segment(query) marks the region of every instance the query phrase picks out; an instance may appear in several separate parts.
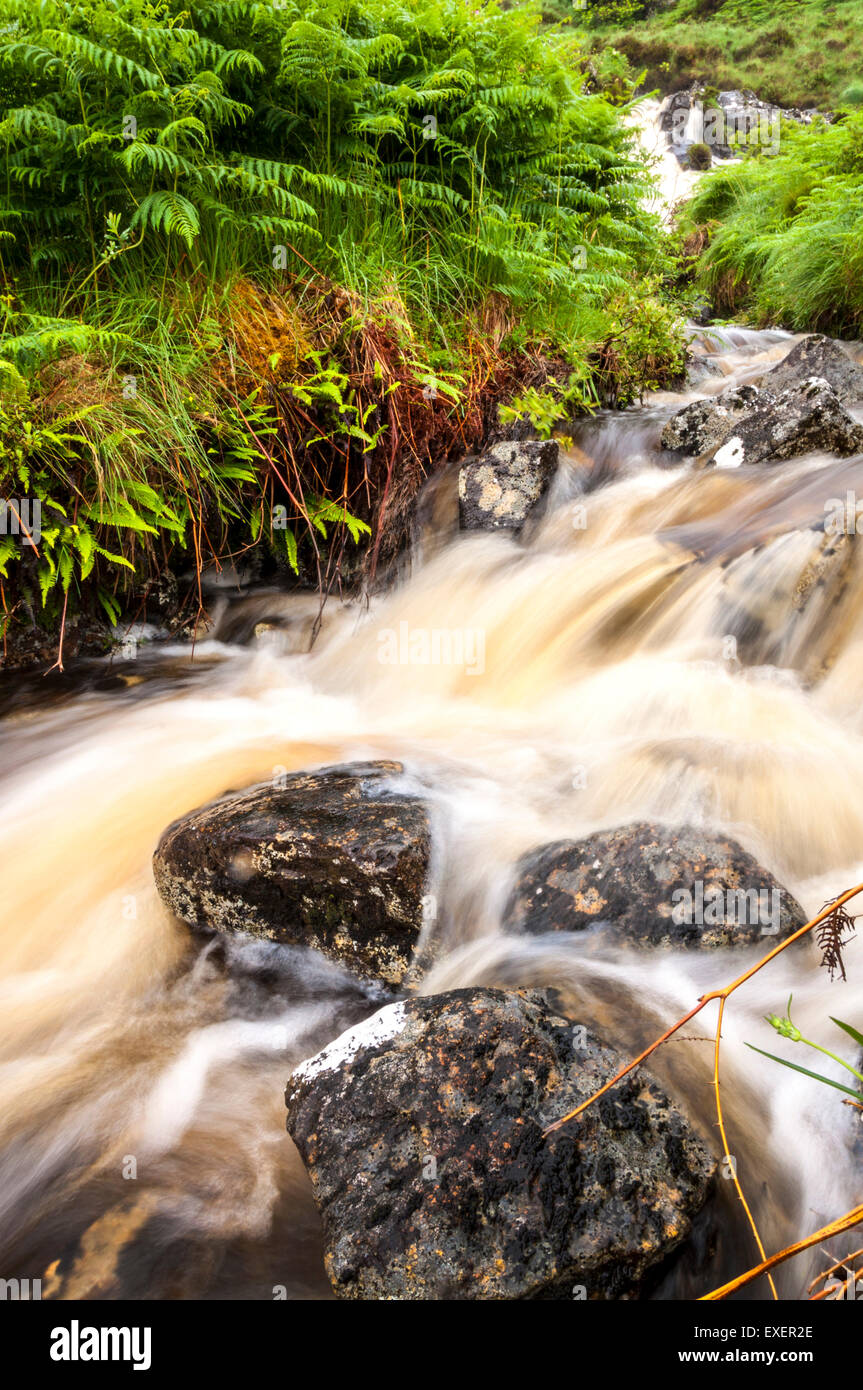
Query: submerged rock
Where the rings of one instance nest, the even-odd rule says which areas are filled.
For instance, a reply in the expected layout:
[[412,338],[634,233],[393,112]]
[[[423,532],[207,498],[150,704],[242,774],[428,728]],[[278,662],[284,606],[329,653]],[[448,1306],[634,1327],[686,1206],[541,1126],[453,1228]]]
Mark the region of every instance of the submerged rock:
[[834,499],[839,511],[830,511],[826,522],[772,536],[731,559],[722,569],[716,629],[735,639],[738,659],[746,666],[769,664],[794,670],[808,683],[820,680],[831,667],[846,642],[854,611],[857,536],[837,530],[845,504],[844,499]]
[[574,1124],[543,1138],[544,1128],[592,1095],[624,1061],[580,1027],[553,1013],[538,994],[473,988],[391,1004],[294,1070],[286,1091],[287,1125],[309,1172],[324,1224],[326,1269],[337,1295],[353,1299],[516,1299],[542,1297],[605,1299],[630,1296],[643,1288],[652,1269],[684,1240],[710,1193],[716,1165],[705,1144],[648,1073],[638,1069]]
[[559,447],[555,440],[516,440],[496,443],[482,455],[465,459],[460,467],[458,481],[460,526],[462,530],[507,530],[519,532],[546,493],[558,463]]
[[833,453],[843,457],[863,451],[863,430],[843,407],[829,382],[819,377],[810,377],[777,393],[751,386],[732,388],[711,399],[691,403],[668,421],[661,435],[661,447],[697,457],[699,466],[736,467],[745,464],[774,463],[815,452]]
[[[687,358],[686,385],[691,388],[696,388],[706,380],[715,380],[723,375],[722,371],[718,364],[711,358],[698,352],[694,352]],[[710,310],[708,306],[701,310],[703,321],[708,322],[710,315]]]
[[520,860],[515,885],[504,914],[504,929],[531,933],[574,932],[602,923],[602,940],[626,943],[639,947],[679,947],[706,949],[760,942],[767,947],[791,934],[808,920],[798,902],[735,841],[688,827],[670,828],[648,823],[639,823],[574,841],[552,843]]
[[227,796],[179,820],[164,833],[154,856],[154,873],[159,891],[168,908],[189,925],[230,932],[240,931],[284,943],[312,946],[345,966],[395,985],[403,980],[422,926],[422,901],[430,854],[429,820],[423,802],[397,788],[401,764],[382,762],[350,765],[282,777],[283,786],[261,785],[239,794]]
[[810,335],[795,345],[785,358],[763,378],[763,385],[775,394],[790,387],[801,386],[813,376],[826,380],[842,404],[847,405],[863,401],[863,368],[852,359],[836,341],[823,335]]

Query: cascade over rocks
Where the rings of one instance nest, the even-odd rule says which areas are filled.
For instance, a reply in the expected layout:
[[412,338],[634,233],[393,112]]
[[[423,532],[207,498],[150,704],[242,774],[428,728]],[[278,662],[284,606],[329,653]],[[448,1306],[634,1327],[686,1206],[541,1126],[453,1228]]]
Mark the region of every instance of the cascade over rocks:
[[427,1299],[624,1298],[643,1291],[654,1268],[684,1241],[711,1194],[716,1162],[702,1140],[649,1074],[639,1068],[577,1123],[543,1139],[544,1128],[589,1097],[622,1066],[624,1060],[585,1030],[553,1012],[539,993],[467,988],[389,1005],[297,1068],[286,1087],[287,1126],[308,1170],[324,1224],[326,1268],[336,1294],[349,1299]]
[[422,900],[429,862],[431,830],[423,801],[398,789],[402,765],[394,762],[352,764],[282,777],[282,785],[263,784],[222,798],[178,820],[164,833],[154,856],[155,881],[166,906],[189,925],[225,932],[241,931],[283,943],[311,946],[357,972],[397,986],[403,980],[422,926]]
[[458,485],[460,526],[462,530],[508,530],[517,534],[545,496],[558,464],[559,446],[555,440],[504,440],[493,445],[484,454],[465,458],[459,469]]
[[778,141],[780,119],[791,120],[799,124],[810,124],[817,115],[830,122],[832,116],[815,108],[781,108],[758,97],[754,91],[732,89],[716,93],[702,82],[696,81],[689,88],[676,91],[665,98],[660,117],[660,127],[679,162],[684,164],[692,144],[706,143],[715,159],[739,158],[740,150],[735,141],[745,143],[748,137],[754,144],[773,145]]
[[848,414],[828,381],[815,375],[776,392],[750,385],[731,388],[710,399],[694,402],[675,414],[662,430],[661,448],[696,457],[699,466],[737,467],[743,464],[775,463],[815,452],[833,453],[843,458],[863,451],[863,428]]
[[579,840],[551,843],[524,857],[517,867],[515,884],[504,914],[504,929],[535,934],[579,931],[601,923],[600,940],[625,943],[641,948],[674,947],[705,949],[759,943],[769,946],[785,938],[808,921],[801,907],[755,859],[732,840],[690,827],[667,828],[653,823],[638,823]]

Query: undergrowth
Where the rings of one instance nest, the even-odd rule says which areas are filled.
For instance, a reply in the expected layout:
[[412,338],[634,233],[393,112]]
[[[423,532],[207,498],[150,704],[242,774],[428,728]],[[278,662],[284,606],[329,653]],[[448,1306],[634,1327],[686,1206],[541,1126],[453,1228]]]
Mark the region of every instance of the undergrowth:
[[720,314],[745,316],[759,324],[776,323],[797,331],[822,331],[836,336],[857,337],[863,332],[863,112],[846,110],[834,124],[817,121],[809,127],[783,121],[778,154],[762,154],[708,173],[699,183],[682,219],[683,230],[701,250],[695,277]]
[[430,468],[482,441],[501,401],[551,381],[591,383],[588,393],[625,401],[679,370],[682,357],[676,314],[661,292],[668,266],[661,232],[641,204],[646,181],[615,103],[593,92],[581,41],[570,30],[541,28],[538,14],[452,0],[288,0],[272,6],[246,0],[184,5],[168,0],[0,0],[0,271],[3,281],[0,357],[0,495],[42,500],[42,538],[36,550],[16,536],[0,538],[4,619],[56,611],[96,594],[109,616],[138,611],[166,569],[185,569],[198,587],[202,568],[264,545],[293,571],[327,589],[340,580],[347,552],[361,544],[368,576],[394,556],[405,537],[412,499]]

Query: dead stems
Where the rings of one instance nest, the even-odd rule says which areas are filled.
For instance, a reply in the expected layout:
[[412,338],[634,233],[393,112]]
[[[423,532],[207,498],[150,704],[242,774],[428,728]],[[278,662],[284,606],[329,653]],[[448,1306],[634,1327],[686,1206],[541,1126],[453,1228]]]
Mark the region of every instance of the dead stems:
[[712,1292],[701,1297],[698,1301],[718,1301],[748,1284],[778,1265],[822,1241],[844,1232],[863,1222],[863,1206],[858,1206],[842,1217],[822,1228],[811,1235],[764,1260],[758,1265]]
[[863,890],[862,883],[846,891],[824,907],[814,918],[770,951],[725,988],[701,996],[698,1003],[584,1102],[548,1127],[543,1134],[545,1138],[582,1114],[620,1081],[634,1070],[711,1002],[718,1001],[719,1006],[714,1043],[713,1085],[718,1124],[723,1146],[723,1160],[728,1163],[736,1191],[745,1213],[762,1260],[760,1264],[735,1281],[704,1297],[717,1299],[763,1274],[767,1274],[774,1300],[779,1298],[769,1270],[791,1255],[816,1243],[818,1239],[848,1229],[863,1219],[863,1208],[858,1208],[820,1232],[768,1259],[754,1218],[737,1175],[736,1163],[730,1153],[722,1109],[719,1076],[722,1024],[725,1006],[731,995],[786,949],[824,923],[843,925],[847,918],[842,906]]

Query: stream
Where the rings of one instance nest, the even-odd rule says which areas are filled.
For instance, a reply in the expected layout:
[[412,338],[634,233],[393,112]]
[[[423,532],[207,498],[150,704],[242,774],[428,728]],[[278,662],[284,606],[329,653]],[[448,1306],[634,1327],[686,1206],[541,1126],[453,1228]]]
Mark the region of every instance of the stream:
[[[851,543],[808,579],[829,499],[863,494],[863,460],[811,456],[773,467],[697,470],[668,464],[657,443],[663,421],[687,400],[760,375],[796,341],[784,332],[693,329],[698,385],[583,422],[563,458],[544,517],[522,544],[500,534],[460,534],[452,528],[453,471],[435,480],[425,527],[400,583],[368,604],[328,604],[317,644],[307,651],[316,604],[307,596],[226,590],[213,633],[191,653],[187,646],[140,648],[136,660],[94,665],[51,697],[22,681],[0,720],[5,914],[0,935],[0,1271],[43,1280],[43,1298],[330,1298],[311,1187],[284,1126],[283,1088],[292,1066],[381,1005],[381,994],[307,949],[195,936],[163,910],[152,882],[151,853],[168,823],[217,795],[297,769],[361,759],[400,759],[408,786],[428,797],[434,825],[433,921],[443,954],[417,987],[425,994],[473,984],[558,987],[578,1017],[624,1054],[647,1043],[709,989],[726,984],[763,951],[631,953],[588,932],[550,937],[504,937],[498,924],[517,857],[537,844],[645,819],[710,827],[737,839],[811,912],[863,876],[863,588],[860,550]],[[737,993],[726,1012],[721,1070],[730,1145],[768,1250],[802,1236],[861,1200],[861,1165],[852,1159],[855,1117],[833,1092],[746,1049],[746,1041],[776,1052],[785,1046],[762,1020],[793,997],[797,1025],[853,1061],[827,1017],[863,1018],[863,950],[858,939],[847,948],[848,983],[828,981],[813,944],[792,949]],[[707,1136],[714,1136],[711,1009],[653,1059],[653,1068]],[[655,1297],[689,1297],[757,1262],[751,1238],[730,1195],[718,1248],[681,1264]],[[472,635],[462,665],[381,662],[381,633],[444,630]],[[824,1259],[816,1253],[779,1271],[780,1295],[798,1299]]]

